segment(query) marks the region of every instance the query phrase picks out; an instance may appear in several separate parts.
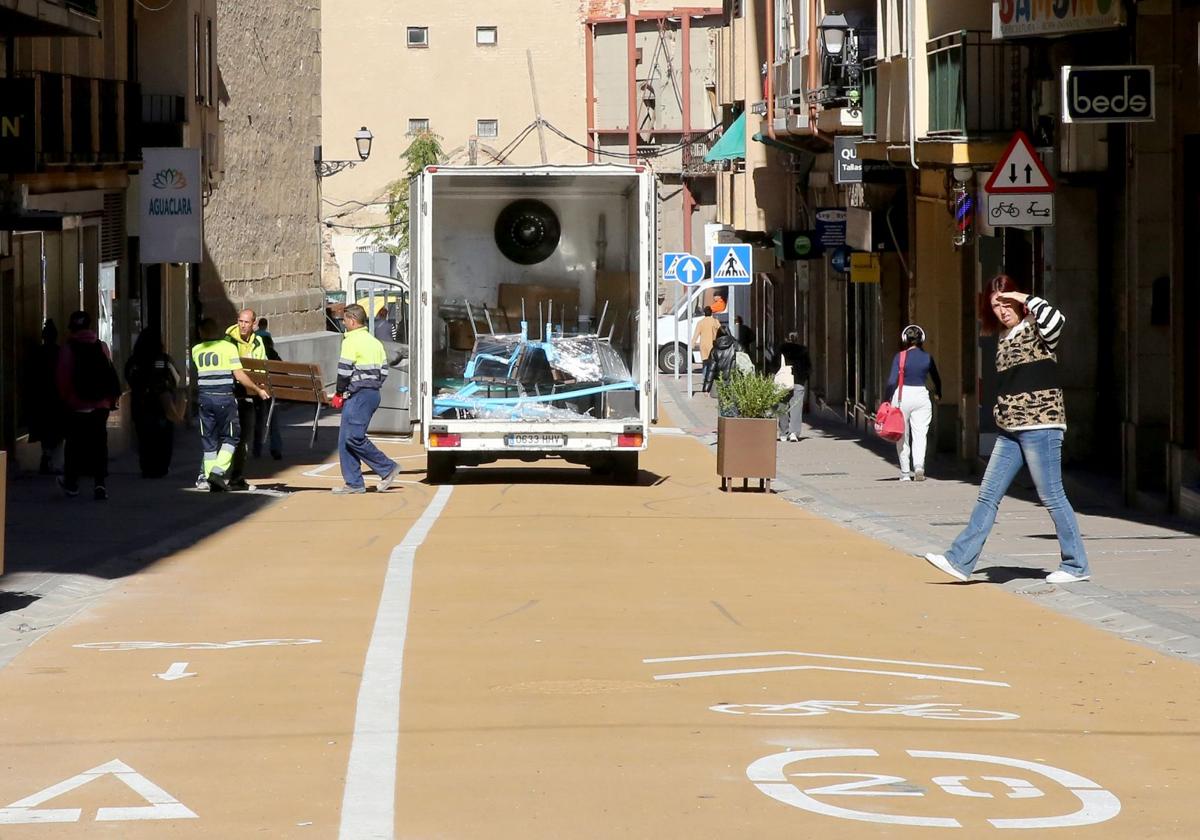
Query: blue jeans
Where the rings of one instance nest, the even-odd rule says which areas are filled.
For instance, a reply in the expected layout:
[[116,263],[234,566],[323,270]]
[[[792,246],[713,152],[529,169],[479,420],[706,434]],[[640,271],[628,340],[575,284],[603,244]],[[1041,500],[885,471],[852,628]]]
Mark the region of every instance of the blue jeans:
[[384,477],[397,467],[396,463],[381,452],[367,437],[367,428],[372,416],[380,404],[380,391],[373,389],[364,389],[356,392],[345,402],[341,412],[338,446],[341,471],[346,485],[357,488],[365,486],[360,463],[366,463],[379,477]]
[[1066,497],[1061,478],[1061,452],[1064,433],[1059,428],[1002,433],[997,439],[981,484],[977,501],[966,528],[959,534],[945,556],[954,567],[967,575],[973,571],[995,520],[999,504],[1023,464],[1027,465],[1042,503],[1048,510],[1055,526],[1061,553],[1060,569],[1075,575],[1088,574],[1088,562],[1073,509]]

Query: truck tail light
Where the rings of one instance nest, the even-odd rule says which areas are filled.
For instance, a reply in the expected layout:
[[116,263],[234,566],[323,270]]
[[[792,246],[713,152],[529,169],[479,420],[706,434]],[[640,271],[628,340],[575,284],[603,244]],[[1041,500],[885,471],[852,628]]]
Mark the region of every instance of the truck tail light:
[[622,434],[618,435],[617,444],[619,448],[630,447],[636,448],[642,446],[644,438],[640,432],[635,434]]
[[429,448],[442,448],[459,447],[461,444],[461,434],[434,433],[429,436]]

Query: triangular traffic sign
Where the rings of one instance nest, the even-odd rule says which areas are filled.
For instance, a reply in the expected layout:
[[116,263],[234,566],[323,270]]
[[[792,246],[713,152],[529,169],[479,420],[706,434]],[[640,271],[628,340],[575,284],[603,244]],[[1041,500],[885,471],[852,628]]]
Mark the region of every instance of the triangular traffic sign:
[[1026,134],[1019,129],[1013,136],[1006,150],[1001,156],[985,185],[985,191],[992,194],[1021,193],[1052,193],[1055,188],[1054,181],[1044,166]]
[[102,807],[97,810],[96,821],[152,820],[175,819],[196,819],[197,815],[169,794],[120,760],[113,760],[39,791],[0,809],[0,825],[77,822],[81,818],[82,808],[55,808],[45,809],[37,807],[46,802],[84,786],[106,775],[114,775],[150,804],[145,806],[123,807]]

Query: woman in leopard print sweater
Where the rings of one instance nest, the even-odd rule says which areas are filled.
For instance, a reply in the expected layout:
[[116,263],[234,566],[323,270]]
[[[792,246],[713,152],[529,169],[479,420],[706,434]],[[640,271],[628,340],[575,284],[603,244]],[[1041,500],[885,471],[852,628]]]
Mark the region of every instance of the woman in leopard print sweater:
[[1061,567],[1047,576],[1048,583],[1070,583],[1089,579],[1090,573],[1075,514],[1065,494],[1061,478],[1061,452],[1066,423],[1063,393],[1059,383],[1055,352],[1066,318],[1046,300],[1020,292],[1012,278],[1001,274],[988,283],[987,308],[981,312],[984,331],[1001,331],[996,356],[998,392],[994,415],[1000,430],[969,522],[945,554],[925,554],[927,561],[958,580],[966,581],[974,569],[995,520],[999,503],[1023,464],[1028,466],[1040,498],[1054,522],[1060,547]]

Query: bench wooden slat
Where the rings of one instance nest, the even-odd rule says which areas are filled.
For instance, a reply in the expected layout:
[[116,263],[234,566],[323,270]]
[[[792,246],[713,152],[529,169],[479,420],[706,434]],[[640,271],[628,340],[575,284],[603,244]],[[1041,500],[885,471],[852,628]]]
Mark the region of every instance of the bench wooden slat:
[[326,394],[319,364],[313,363],[252,359],[243,357],[241,360],[243,368],[257,384],[267,390],[274,399],[295,402],[315,403],[323,405],[329,405],[329,398]]
[[278,400],[295,402],[318,403],[326,404],[328,401],[323,392],[316,392],[312,389],[291,388],[283,387],[273,387],[270,389],[273,397]]

